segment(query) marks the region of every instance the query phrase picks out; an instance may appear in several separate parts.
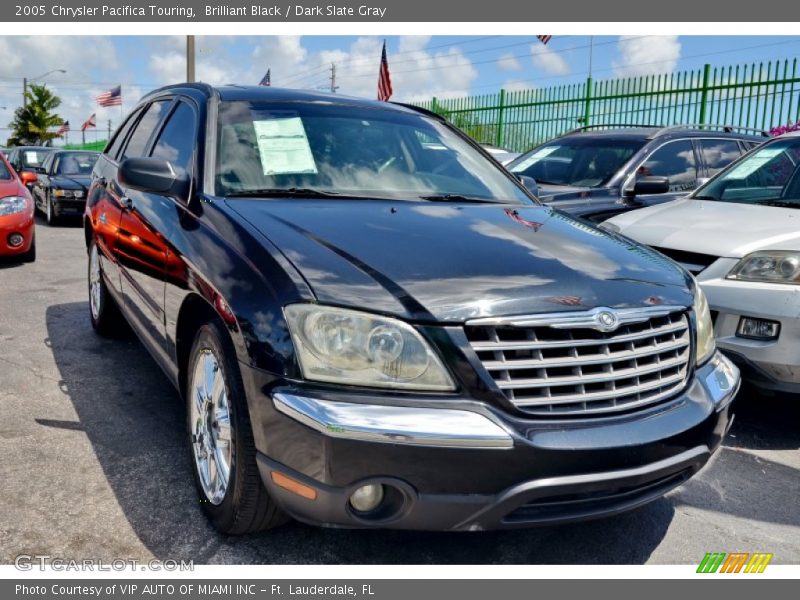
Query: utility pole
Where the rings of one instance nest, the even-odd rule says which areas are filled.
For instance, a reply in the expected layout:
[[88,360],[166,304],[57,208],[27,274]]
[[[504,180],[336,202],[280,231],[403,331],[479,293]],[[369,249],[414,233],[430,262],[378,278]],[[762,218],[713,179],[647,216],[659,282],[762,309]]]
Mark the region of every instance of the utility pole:
[[330,92],[335,93],[339,86],[336,85],[336,66],[333,62],[330,69],[331,73],[330,80]]
[[23,77],[23,108],[27,108],[27,77]]
[[195,82],[195,35],[186,35],[186,53],[187,75],[187,82]]
[[112,122],[109,118],[108,123],[108,138],[106,139],[110,140],[111,138],[112,126]]

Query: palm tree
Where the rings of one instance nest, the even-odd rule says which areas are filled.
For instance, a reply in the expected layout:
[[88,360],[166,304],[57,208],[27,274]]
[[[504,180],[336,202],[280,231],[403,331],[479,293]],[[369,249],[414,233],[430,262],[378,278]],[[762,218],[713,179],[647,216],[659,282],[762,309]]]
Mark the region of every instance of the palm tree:
[[61,125],[64,120],[58,115],[53,112],[61,103],[61,99],[55,95],[43,85],[31,84],[26,93],[27,105],[16,109],[13,120],[10,124],[12,134],[8,141],[8,145],[43,145],[55,138],[60,137],[53,129]]

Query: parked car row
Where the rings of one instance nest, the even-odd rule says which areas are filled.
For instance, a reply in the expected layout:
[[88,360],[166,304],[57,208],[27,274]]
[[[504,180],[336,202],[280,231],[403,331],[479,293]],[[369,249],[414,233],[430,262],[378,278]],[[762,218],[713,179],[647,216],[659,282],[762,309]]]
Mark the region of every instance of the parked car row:
[[86,245],[89,320],[99,335],[112,336],[127,322],[185,399],[187,448],[201,505],[217,529],[234,535],[277,526],[290,517],[321,525],[469,531],[568,522],[616,514],[653,501],[693,476],[717,450],[730,425],[742,370],[776,389],[799,391],[795,286],[800,278],[793,205],[800,202],[800,137],[775,140],[730,130],[689,127],[586,128],[559,137],[501,166],[501,149],[483,147],[434,114],[408,106],[291,90],[182,84],[153,91],[129,114],[100,157],[90,152],[10,150],[33,194],[11,170],[31,220],[34,204],[52,221],[62,215],[82,213]]

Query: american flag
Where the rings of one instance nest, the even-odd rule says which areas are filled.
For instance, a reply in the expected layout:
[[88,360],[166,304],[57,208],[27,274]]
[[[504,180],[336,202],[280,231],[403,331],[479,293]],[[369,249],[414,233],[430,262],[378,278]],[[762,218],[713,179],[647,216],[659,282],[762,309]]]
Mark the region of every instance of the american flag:
[[538,35],[536,36],[539,41],[545,45],[551,40],[552,36],[550,35]]
[[121,84],[115,87],[101,93],[96,98],[98,105],[102,107],[121,106],[122,102],[121,91]]
[[70,131],[70,128],[69,121],[65,121],[59,128],[56,133],[56,134],[60,136]]
[[94,113],[82,124],[81,129],[81,131],[84,131],[90,128],[95,128],[96,126],[96,114]]
[[271,86],[271,69],[268,69],[266,73],[260,81],[258,85],[267,87]]
[[388,101],[390,98],[393,92],[386,52],[386,43],[384,40],[381,58],[381,62],[379,72],[378,91],[377,98],[381,101]]

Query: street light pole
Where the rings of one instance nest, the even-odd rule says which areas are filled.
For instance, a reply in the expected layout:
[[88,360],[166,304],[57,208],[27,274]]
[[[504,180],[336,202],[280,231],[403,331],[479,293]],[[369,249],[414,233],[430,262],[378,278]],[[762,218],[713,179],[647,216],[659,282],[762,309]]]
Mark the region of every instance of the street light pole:
[[[36,77],[30,79],[31,82],[41,79],[51,74],[56,72],[64,74],[67,72],[65,69],[54,69]],[[27,93],[28,83],[29,79],[27,77],[23,77],[23,108],[27,107]]]
[[187,76],[187,82],[195,82],[195,35],[186,35],[186,54]]

